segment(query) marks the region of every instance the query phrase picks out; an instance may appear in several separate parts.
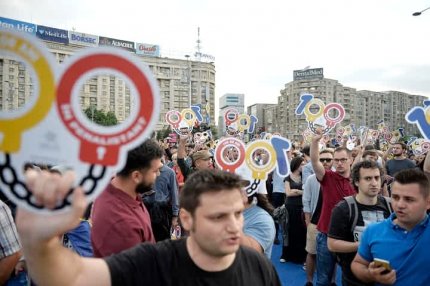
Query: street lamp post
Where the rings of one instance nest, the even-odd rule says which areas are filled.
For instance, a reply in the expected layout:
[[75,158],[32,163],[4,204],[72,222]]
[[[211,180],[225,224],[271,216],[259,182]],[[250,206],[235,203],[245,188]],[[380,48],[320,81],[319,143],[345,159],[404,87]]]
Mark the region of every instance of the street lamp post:
[[430,9],[430,7],[427,8],[421,11],[415,12],[411,15],[415,16],[419,16],[425,11],[429,9]]
[[190,57],[190,55],[185,55],[185,56],[187,59],[187,73],[188,91],[188,107],[191,107],[191,100],[192,96],[191,87],[191,63],[189,59]]

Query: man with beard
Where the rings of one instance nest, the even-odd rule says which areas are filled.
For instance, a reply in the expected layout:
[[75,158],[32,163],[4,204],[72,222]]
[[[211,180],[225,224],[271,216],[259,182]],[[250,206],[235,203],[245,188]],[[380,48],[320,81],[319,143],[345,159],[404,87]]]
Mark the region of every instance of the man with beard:
[[411,160],[405,157],[406,146],[404,143],[400,142],[393,144],[391,150],[393,157],[393,159],[389,160],[386,162],[386,166],[387,174],[392,177],[398,172],[405,169],[411,169],[416,167],[415,163]]
[[95,200],[91,216],[93,224],[91,238],[95,258],[96,257],[104,257],[132,247],[142,242],[155,242],[154,236],[152,231],[150,217],[148,212],[141,200],[141,194],[152,190],[152,186],[160,172],[162,165],[161,159],[162,155],[162,150],[156,142],[148,139],[144,143],[133,150],[129,151],[126,163],[123,169],[115,175],[103,193]]

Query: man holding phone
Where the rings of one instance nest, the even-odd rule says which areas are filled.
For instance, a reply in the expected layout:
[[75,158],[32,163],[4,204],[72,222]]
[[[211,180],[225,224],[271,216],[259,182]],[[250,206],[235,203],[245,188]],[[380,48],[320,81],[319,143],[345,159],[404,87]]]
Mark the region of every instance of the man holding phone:
[[408,169],[397,172],[392,188],[392,205],[395,212],[383,222],[370,225],[363,233],[357,255],[351,265],[352,272],[361,280],[367,282],[376,282],[376,285],[386,284],[391,285],[430,285],[430,273],[427,268],[430,262],[430,257],[427,252],[430,244],[430,233],[429,218],[426,212],[430,207],[430,182],[423,172],[413,169]]

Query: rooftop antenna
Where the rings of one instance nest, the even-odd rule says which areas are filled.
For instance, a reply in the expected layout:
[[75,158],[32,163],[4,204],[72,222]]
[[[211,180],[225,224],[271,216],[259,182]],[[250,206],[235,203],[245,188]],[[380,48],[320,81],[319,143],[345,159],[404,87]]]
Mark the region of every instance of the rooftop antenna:
[[198,59],[198,61],[201,61],[201,50],[202,46],[201,48],[200,32],[200,27],[198,27],[197,31],[198,31],[197,35],[198,35],[196,43],[197,43],[196,48],[197,51],[195,55],[196,59]]

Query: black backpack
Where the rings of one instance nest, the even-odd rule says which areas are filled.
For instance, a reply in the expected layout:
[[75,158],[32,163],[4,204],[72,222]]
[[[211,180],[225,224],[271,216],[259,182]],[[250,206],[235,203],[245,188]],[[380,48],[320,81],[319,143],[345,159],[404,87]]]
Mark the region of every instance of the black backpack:
[[[357,224],[358,220],[358,209],[356,201],[353,196],[346,196],[348,197],[344,197],[344,199],[347,203],[349,208],[349,217],[352,222],[351,228],[351,232],[353,232]],[[382,198],[386,205],[388,210],[389,210],[390,214],[393,212],[391,205],[391,198],[383,196],[382,197]]]

